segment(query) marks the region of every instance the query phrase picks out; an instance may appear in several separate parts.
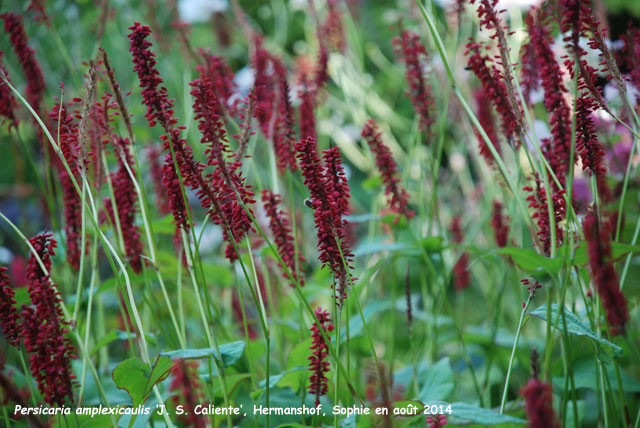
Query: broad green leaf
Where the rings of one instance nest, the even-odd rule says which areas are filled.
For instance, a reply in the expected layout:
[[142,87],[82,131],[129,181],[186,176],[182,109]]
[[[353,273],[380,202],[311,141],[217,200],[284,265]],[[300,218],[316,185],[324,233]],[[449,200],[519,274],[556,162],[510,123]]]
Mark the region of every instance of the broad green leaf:
[[[605,363],[609,363],[614,358],[619,358],[622,354],[622,348],[598,336],[587,327],[576,315],[563,307],[564,316],[566,323],[566,332],[580,336],[586,336],[592,340],[598,351],[598,358]],[[562,318],[557,318],[560,316],[559,305],[553,304],[551,308],[552,325],[556,325],[560,331],[564,331],[564,324]],[[547,309],[546,304],[529,313],[546,321],[547,321]]]
[[448,357],[446,357],[429,367],[424,374],[422,385],[419,396],[420,400],[424,402],[440,400],[446,400],[454,389],[454,382],[453,373],[450,366],[450,362]]
[[[389,300],[376,300],[364,307],[362,311],[365,320],[368,326],[371,324],[371,320],[374,315],[378,313],[393,308],[393,303]],[[350,340],[362,334],[364,327],[360,314],[355,314],[349,321],[349,330]],[[346,340],[346,327],[341,330],[341,341]]]
[[309,348],[311,345],[312,341],[311,337],[298,343],[292,350],[288,355],[288,361],[287,365],[288,369],[292,369],[298,366],[304,366],[308,365],[308,357],[310,356],[310,352]]
[[491,410],[482,408],[464,403],[453,403],[451,410],[452,410],[451,417],[455,419],[461,419],[470,421],[477,424],[488,425],[496,425],[504,423],[526,423],[526,421],[522,419],[498,413]]
[[[575,386],[577,389],[584,388],[595,390],[599,390],[600,372],[596,365],[598,363],[591,357],[583,357],[573,362],[573,370]],[[621,369],[620,374],[623,390],[627,393],[635,393],[640,392],[640,381],[629,376],[625,371]],[[607,373],[610,380],[610,386],[615,392],[619,390],[615,368],[613,365],[603,365]],[[554,383],[563,384],[564,380],[560,377],[554,378]]]
[[171,351],[166,351],[159,354],[168,357],[173,360],[176,359],[198,359],[212,357],[222,363],[224,367],[228,367],[240,359],[245,349],[245,341],[237,341],[219,346],[220,355],[220,359],[216,357],[216,353],[214,348],[194,348]]
[[113,380],[117,387],[126,391],[131,398],[134,406],[142,405],[146,400],[145,389],[148,378],[151,372],[151,367],[136,357],[133,357],[120,363],[114,370],[112,374]]
[[530,249],[525,249],[514,247],[505,247],[496,251],[496,253],[510,256],[516,264],[526,272],[530,273],[545,272],[551,275],[557,274],[561,269],[563,263],[561,259],[551,259],[543,256]]
[[146,386],[146,395],[150,394],[154,386],[158,383],[167,378],[173,365],[172,360],[168,357],[162,355],[158,355],[154,364]]

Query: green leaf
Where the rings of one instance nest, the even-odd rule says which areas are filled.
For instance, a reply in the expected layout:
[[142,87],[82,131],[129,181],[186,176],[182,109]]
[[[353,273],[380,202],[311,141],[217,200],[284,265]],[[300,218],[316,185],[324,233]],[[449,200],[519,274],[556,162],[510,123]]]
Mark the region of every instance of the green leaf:
[[561,259],[551,259],[543,256],[530,249],[525,249],[514,247],[505,247],[496,251],[497,254],[509,255],[518,266],[528,273],[545,272],[551,275],[554,275],[560,272],[563,263]]
[[[583,357],[573,362],[573,368],[575,387],[579,389],[584,388],[595,390],[599,389],[600,372],[596,366],[596,361],[591,357]],[[620,370],[620,374],[622,383],[622,387],[625,393],[635,393],[640,392],[640,381],[629,376],[624,370]],[[611,381],[610,386],[613,390],[618,391],[619,387],[614,365],[606,365],[602,367],[606,370],[608,376]],[[563,384],[564,380],[561,378],[554,378],[554,383]]]
[[467,420],[477,424],[486,425],[496,425],[504,423],[525,423],[525,420],[507,415],[497,413],[491,410],[482,408],[464,403],[453,403],[451,408],[452,412],[451,414],[452,418]]
[[240,359],[245,349],[245,341],[237,341],[219,346],[220,358],[216,358],[216,353],[214,348],[194,348],[171,351],[166,351],[159,354],[168,357],[173,360],[178,359],[198,359],[211,357],[215,358],[218,362],[223,364],[224,367],[228,367]]
[[435,252],[439,251],[443,248],[442,244],[443,240],[441,236],[434,236],[432,237],[425,238],[419,241],[419,245],[427,252]]
[[454,382],[453,373],[450,366],[450,362],[448,357],[446,357],[429,367],[424,374],[424,379],[419,396],[420,400],[424,402],[440,400],[446,400],[454,389]]
[[158,355],[155,362],[147,383],[145,392],[147,396],[152,392],[153,386],[167,378],[173,365],[173,363],[170,358],[166,357],[167,356]]
[[131,398],[134,406],[142,405],[146,400],[145,389],[151,370],[150,366],[136,357],[133,357],[120,363],[114,370],[112,374],[113,380],[117,387],[126,391]]
[[[598,336],[587,327],[576,315],[563,307],[564,316],[566,323],[566,332],[580,336],[586,336],[592,340],[597,349],[597,356],[599,360],[605,363],[609,363],[614,358],[619,358],[622,354],[622,348]],[[558,319],[559,314],[559,305],[553,304],[551,308],[552,325],[556,325],[557,320],[557,327],[560,331],[564,331],[564,326],[562,318]],[[529,314],[547,321],[547,305],[543,305]]]

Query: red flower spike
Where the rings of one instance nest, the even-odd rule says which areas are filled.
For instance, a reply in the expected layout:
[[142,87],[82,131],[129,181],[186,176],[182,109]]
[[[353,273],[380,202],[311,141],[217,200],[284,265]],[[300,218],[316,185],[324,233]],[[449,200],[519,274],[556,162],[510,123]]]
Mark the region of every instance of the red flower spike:
[[[310,347],[312,354],[308,359],[310,361],[309,368],[312,373],[310,377],[309,393],[315,395],[315,406],[320,405],[320,397],[327,394],[328,390],[328,381],[326,374],[330,369],[330,364],[327,358],[329,354],[327,345],[315,322],[311,325],[312,339],[312,343]],[[331,340],[329,333],[333,331],[334,327],[332,323],[328,312],[319,307],[315,312],[315,316],[322,329],[325,333],[329,340]]]
[[441,428],[447,425],[448,423],[446,415],[442,414],[438,415],[428,416],[426,420],[427,424],[430,424],[428,428]]
[[209,146],[205,151],[209,165],[214,167],[214,171],[206,176],[210,184],[208,188],[212,190],[209,194],[201,193],[209,207],[209,213],[213,222],[223,226],[223,237],[228,244],[225,251],[226,257],[233,262],[238,258],[232,241],[240,242],[253,229],[250,217],[243,207],[254,203],[252,192],[239,171],[242,164],[238,161],[228,162],[227,158],[231,155],[228,148],[227,135],[219,110],[220,104],[216,94],[213,79],[204,77],[189,83],[193,87],[191,94],[194,98],[193,108],[199,129],[203,136],[201,142]]
[[494,237],[497,245],[501,248],[507,246],[507,242],[509,231],[509,217],[508,217],[502,213],[504,206],[499,202],[494,200],[492,204],[492,210],[491,225],[494,230]]
[[294,112],[290,102],[289,91],[289,87],[286,75],[286,69],[280,61],[274,63],[278,85],[278,94],[279,98],[278,107],[273,139],[274,149],[280,174],[283,174],[286,169],[294,171],[298,168],[295,159],[295,152],[296,134],[294,128]]
[[353,256],[345,237],[345,226],[349,223],[342,218],[348,196],[348,188],[341,169],[337,148],[327,150],[323,152],[325,163],[318,157],[316,142],[313,138],[306,138],[296,144],[297,155],[305,184],[310,191],[311,206],[314,211],[315,226],[317,230],[318,246],[320,254],[319,258],[323,265],[329,267],[333,273],[334,285],[334,296],[339,307],[345,298],[348,284],[353,280],[351,273]]
[[427,132],[435,119],[435,103],[431,86],[428,81],[428,77],[424,73],[425,65],[428,61],[428,56],[425,48],[420,41],[420,36],[417,34],[408,30],[403,30],[399,36],[395,37],[392,42],[397,55],[406,66],[405,77],[409,85],[409,94],[416,113],[419,117],[419,122],[420,128],[423,132]]
[[[487,102],[487,96],[483,89],[479,89],[475,92],[474,96],[476,103],[478,120],[499,155],[501,154],[501,150],[495,129],[494,118],[490,103]],[[486,142],[477,129],[475,129],[476,135],[478,139],[479,148],[479,152],[489,166],[493,166],[495,160]]]
[[326,41],[328,46],[337,51],[342,52],[344,51],[346,46],[342,21],[342,16],[338,6],[338,0],[328,0],[327,3],[328,11],[325,23],[321,26],[320,30]]
[[[23,306],[22,316],[21,333],[26,351],[31,354],[30,359],[30,366],[32,375],[38,384],[38,388],[43,395],[46,402],[51,405],[63,406],[68,400],[73,401],[73,381],[75,377],[71,370],[71,359],[75,358],[71,340],[64,335],[68,332],[69,323],[63,320],[63,313],[60,307],[61,299],[48,273],[44,273],[33,253],[29,259],[27,270],[27,277],[29,281],[29,294],[33,306]],[[51,268],[51,256],[55,255],[56,242],[50,233],[38,235],[29,241],[48,272]]]
[[[294,238],[286,212],[278,208],[281,203],[281,196],[266,189],[262,191],[262,199],[266,213],[270,221],[269,226],[274,238],[277,247],[278,253],[294,278],[303,286],[304,284],[304,278],[299,274],[300,270],[299,266],[304,262],[304,257],[298,252],[296,261],[296,249],[294,243]],[[289,280],[289,276],[283,271],[283,277]],[[292,283],[290,283],[291,288],[296,286]]]
[[[541,182],[537,172],[534,177],[535,185],[535,189],[530,186],[525,186],[523,190],[532,193],[526,199],[529,203],[529,208],[532,208],[536,211],[531,215],[536,222],[538,229],[538,236],[545,255],[549,257],[551,250],[551,233],[547,202],[547,193]],[[564,190],[554,192],[551,196],[555,223],[556,247],[562,246],[564,238],[563,228],[558,224],[566,218],[566,202],[564,198]]]
[[198,371],[199,363],[195,360],[189,360],[179,359],[173,365],[171,370],[172,378],[169,387],[170,392],[175,394],[171,396],[171,400],[174,406],[182,406],[185,413],[177,415],[178,420],[187,427],[200,428],[206,428],[207,424],[207,420],[204,416],[196,414],[195,407],[203,403],[204,395],[200,381],[199,383]]
[[612,335],[624,333],[626,323],[630,320],[626,299],[620,288],[619,278],[613,264],[609,223],[605,221],[601,226],[595,211],[590,211],[583,220],[583,229],[588,245],[589,261],[594,283],[606,312],[606,316]]
[[361,135],[367,142],[371,150],[375,154],[376,160],[376,164],[385,186],[385,193],[389,198],[389,205],[391,209],[406,216],[407,218],[411,218],[416,214],[408,208],[408,203],[409,195],[400,184],[400,180],[395,162],[389,149],[382,140],[382,134],[374,120],[370,119],[365,125]]
[[522,111],[519,105],[515,109],[510,100],[508,90],[503,75],[494,63],[492,58],[484,53],[488,48],[470,40],[466,45],[465,55],[469,55],[468,62],[468,66],[480,81],[485,94],[492,102],[501,120],[503,132],[509,142],[512,142],[518,137],[522,130]]
[[[461,291],[470,285],[471,281],[471,276],[468,268],[469,258],[467,253],[463,252],[458,259],[453,269],[454,283],[456,291]],[[451,222],[452,241],[457,244],[462,244],[464,241],[461,224],[461,220],[459,216],[454,216]]]
[[606,167],[604,161],[605,154],[600,143],[599,143],[592,114],[597,108],[596,101],[591,97],[584,92],[576,101],[576,149],[582,161],[583,170],[588,170],[590,176],[595,176],[600,199],[606,202],[611,199],[611,195],[605,181],[606,175]]
[[4,32],[9,35],[10,42],[19,61],[27,81],[26,94],[26,99],[34,110],[39,113],[45,90],[45,81],[39,64],[35,57],[35,52],[28,44],[28,37],[24,29],[20,16],[12,13],[3,13],[0,16],[4,21]]
[[[82,203],[81,198],[74,185],[71,177],[66,169],[61,164],[59,173],[63,196],[65,223],[65,232],[67,239],[67,259],[70,265],[77,271],[80,263],[81,253],[87,249],[81,249],[82,213]],[[78,126],[72,115],[68,114],[65,106],[55,105],[49,116],[57,125],[59,129],[59,147],[72,175],[78,183],[80,175],[80,170],[84,168],[83,161],[80,157],[80,148],[78,138]]]
[[525,408],[528,418],[530,428],[558,428],[556,421],[552,404],[553,400],[552,389],[550,385],[540,380],[533,378],[519,391],[525,400]]
[[18,122],[19,122],[14,113],[17,108],[17,104],[14,96],[10,88],[6,85],[2,79],[3,76],[9,81],[8,73],[2,64],[2,60],[4,52],[0,50],[0,117],[5,117],[9,122],[9,129],[12,127],[17,128]]
[[[131,144],[127,138],[117,138],[114,142],[114,150],[118,160],[119,168],[117,172],[111,174],[111,178],[113,186],[113,190],[118,217],[123,237],[126,255],[134,272],[140,273],[142,269],[142,242],[139,240],[141,235],[138,227],[135,223],[135,217],[137,210],[137,193],[133,182],[127,170],[127,165],[135,177],[134,161],[131,152]],[[112,205],[110,201],[105,204],[113,223],[115,219],[112,209]]]
[[[547,27],[541,22],[542,16],[534,9],[528,13],[525,19],[529,34],[532,48],[535,53],[542,86],[544,90],[544,104],[549,116],[549,121],[551,128],[552,140],[546,139],[542,140],[542,150],[556,176],[562,185],[565,186],[565,176],[569,169],[569,156],[571,144],[571,115],[569,107],[564,97],[568,92],[562,80],[562,72],[551,48],[553,40]],[[552,188],[556,188],[554,183]]]
[[237,89],[234,80],[234,74],[231,68],[227,64],[223,56],[214,55],[207,51],[199,48],[198,54],[204,58],[206,64],[195,67],[200,73],[201,78],[207,78],[211,79],[214,85],[216,94],[223,109],[228,110],[231,115],[236,115],[238,100],[231,102]]
[[275,114],[275,107],[274,102],[276,98],[276,84],[274,73],[273,59],[270,53],[263,47],[263,39],[260,35],[255,35],[253,40],[254,44],[254,49],[251,61],[251,66],[255,74],[254,84],[255,88],[256,105],[254,113],[260,124],[261,129],[264,135],[270,140],[271,134],[270,128],[272,115]]
[[315,106],[315,93],[311,87],[306,73],[302,73],[300,77],[300,87],[298,95],[301,100],[299,111],[300,120],[299,125],[301,138],[311,137],[315,139],[317,138],[316,131]]
[[7,273],[8,269],[5,267],[0,267],[0,327],[2,327],[2,331],[8,342],[13,346],[18,347],[20,342],[19,327],[20,320],[16,306],[15,293],[10,283]]

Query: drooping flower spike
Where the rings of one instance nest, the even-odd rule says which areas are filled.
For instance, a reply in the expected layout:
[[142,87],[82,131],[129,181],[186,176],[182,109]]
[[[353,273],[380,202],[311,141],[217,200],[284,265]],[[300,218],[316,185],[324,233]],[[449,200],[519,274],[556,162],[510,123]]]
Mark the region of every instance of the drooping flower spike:
[[[330,371],[330,364],[327,360],[329,354],[328,347],[315,321],[311,326],[312,338],[312,343],[310,347],[312,354],[308,359],[310,360],[309,369],[312,373],[310,377],[309,393],[315,395],[315,406],[320,405],[320,397],[327,394],[328,390],[328,379],[325,374]],[[331,322],[328,311],[324,311],[319,306],[314,313],[317,320],[328,339],[331,340],[329,333],[334,330],[334,326]]]
[[347,294],[347,287],[353,279],[351,272],[353,255],[350,250],[349,244],[345,237],[345,227],[348,223],[342,216],[348,207],[348,186],[346,182],[340,161],[340,155],[337,147],[323,151],[323,162],[318,155],[316,141],[309,137],[298,142],[296,146],[297,156],[304,180],[310,194],[310,206],[314,211],[314,218],[318,241],[319,258],[323,265],[329,267],[333,274],[333,281],[334,294],[340,307]]
[[371,150],[375,155],[375,161],[385,187],[385,193],[388,197],[390,207],[395,211],[404,215],[408,218],[414,217],[415,213],[408,208],[408,203],[409,195],[400,183],[400,179],[395,162],[389,149],[382,140],[382,134],[374,119],[370,119],[365,125],[362,131],[362,136],[367,142]]
[[[453,269],[454,283],[456,291],[461,291],[470,285],[471,281],[471,277],[468,266],[469,262],[469,256],[465,250],[459,257]],[[462,244],[464,241],[464,237],[462,232],[461,219],[459,216],[454,216],[451,222],[452,241],[457,244]]]
[[0,267],[0,326],[4,336],[12,346],[18,346],[20,340],[19,331],[19,326],[20,320],[16,305],[15,294],[7,274],[8,269],[5,267]]
[[[302,287],[304,284],[304,279],[301,274],[300,267],[304,261],[304,258],[300,252],[296,250],[291,228],[286,212],[280,208],[281,200],[281,196],[267,189],[262,191],[262,199],[267,216],[269,219],[269,226],[277,247],[278,253],[289,270],[294,279],[298,281]],[[283,271],[283,277],[289,279],[287,273]],[[294,287],[293,281],[289,286]]]

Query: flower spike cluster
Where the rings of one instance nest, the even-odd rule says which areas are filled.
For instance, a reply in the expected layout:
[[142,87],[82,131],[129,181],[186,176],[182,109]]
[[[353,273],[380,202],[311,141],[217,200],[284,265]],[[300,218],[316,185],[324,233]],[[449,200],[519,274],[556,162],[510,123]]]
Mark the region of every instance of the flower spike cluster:
[[[269,226],[274,238],[278,252],[284,263],[290,271],[294,279],[298,281],[302,287],[304,284],[304,279],[300,273],[299,266],[304,262],[304,258],[300,252],[296,255],[296,250],[294,242],[294,238],[286,212],[280,209],[281,200],[281,196],[267,189],[262,191],[262,199],[266,213],[269,218]],[[283,269],[283,277],[289,279],[289,277]],[[293,281],[289,286],[294,287]]]
[[[551,223],[548,212],[547,192],[540,179],[537,172],[534,177],[535,185],[535,189],[530,186],[525,186],[523,190],[532,193],[526,198],[529,202],[529,207],[535,210],[531,217],[536,221],[538,229],[537,234],[545,256],[549,256],[551,252]],[[558,190],[551,194],[555,225],[555,231],[556,247],[560,247],[564,239],[564,234],[563,229],[559,223],[565,219],[566,213],[566,202],[564,198],[565,190]]]
[[389,149],[382,140],[382,134],[374,119],[370,119],[365,125],[361,135],[367,142],[371,150],[375,154],[376,160],[376,164],[386,188],[385,193],[389,198],[389,205],[395,211],[404,215],[408,218],[414,217],[415,213],[408,208],[408,204],[409,194],[401,187],[395,162]]
[[607,221],[600,225],[596,212],[590,211],[585,217],[583,223],[583,229],[588,245],[589,261],[594,281],[606,312],[606,317],[612,334],[619,334],[625,332],[625,325],[630,319],[625,297],[621,290],[618,275],[614,267],[612,258],[610,225]]
[[21,333],[26,351],[31,354],[29,361],[32,375],[37,382],[39,389],[47,403],[60,406],[64,405],[68,399],[73,401],[73,383],[75,377],[71,370],[71,359],[75,358],[71,340],[64,335],[68,332],[69,323],[64,321],[62,311],[60,307],[61,299],[49,275],[52,263],[51,258],[55,253],[56,242],[51,233],[36,235],[30,242],[48,273],[43,271],[36,257],[32,254],[28,261],[27,276],[29,283],[28,291],[32,302],[32,306],[23,305],[22,316]]
[[278,107],[273,139],[274,149],[278,165],[278,169],[281,174],[287,169],[294,171],[298,168],[295,159],[295,152],[296,134],[294,128],[294,113],[289,94],[289,86],[286,75],[286,69],[280,60],[274,63],[278,85]]
[[301,140],[296,145],[297,155],[305,184],[310,191],[311,206],[314,211],[315,226],[317,230],[318,246],[320,253],[320,260],[324,266],[328,266],[333,273],[334,282],[333,286],[337,304],[341,305],[346,296],[347,286],[353,279],[351,273],[352,254],[345,238],[345,226],[349,223],[341,217],[348,207],[349,190],[340,161],[340,155],[337,147],[323,151],[323,160],[318,156],[316,143],[315,139],[309,137]]
[[[328,390],[328,381],[326,374],[330,369],[330,364],[327,358],[329,354],[327,344],[315,322],[311,325],[312,339],[312,345],[309,347],[313,354],[308,358],[310,362],[309,367],[311,372],[309,389],[309,393],[315,395],[315,406],[320,405],[320,397],[327,394]],[[328,312],[319,307],[314,313],[317,320],[329,340],[331,340],[329,333],[334,330],[334,326],[331,322],[330,317]]]
[[253,229],[250,216],[245,210],[243,206],[247,207],[253,215],[249,205],[255,202],[253,198],[254,194],[245,183],[245,179],[240,172],[241,162],[233,160],[228,147],[227,134],[222,121],[220,109],[221,104],[216,92],[214,81],[203,73],[204,69],[200,69],[201,77],[190,83],[192,88],[191,94],[194,98],[193,108],[195,113],[195,118],[198,122],[198,128],[202,134],[201,142],[206,145],[207,164],[215,169],[206,176],[209,182],[207,201],[210,205],[209,212],[214,223],[223,226],[223,236],[227,244],[225,251],[226,257],[232,262],[236,260],[238,256],[232,241],[239,242]]
[[20,340],[19,331],[19,315],[16,306],[15,293],[10,283],[7,273],[8,269],[5,267],[0,267],[0,326],[4,335],[11,346],[18,346]]
[[[475,92],[474,96],[476,103],[478,120],[498,154],[501,154],[501,149],[495,127],[493,114],[490,103],[485,102],[487,97],[483,89],[481,88]],[[495,160],[489,147],[480,133],[478,129],[474,129],[478,140],[480,154],[489,166],[493,166]]]
[[552,386],[543,381],[538,379],[537,354],[535,347],[532,353],[532,362],[533,376],[525,386],[519,391],[525,400],[525,408],[529,422],[529,428],[558,428],[553,407],[553,399]]
[[425,47],[420,41],[420,35],[406,29],[401,32],[400,36],[394,37],[392,42],[399,58],[405,63],[406,67],[405,78],[409,85],[409,94],[416,113],[419,117],[419,122],[420,128],[423,132],[427,132],[435,120],[435,101],[433,96],[432,89],[424,72],[425,64],[429,60]]

